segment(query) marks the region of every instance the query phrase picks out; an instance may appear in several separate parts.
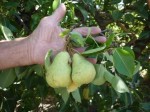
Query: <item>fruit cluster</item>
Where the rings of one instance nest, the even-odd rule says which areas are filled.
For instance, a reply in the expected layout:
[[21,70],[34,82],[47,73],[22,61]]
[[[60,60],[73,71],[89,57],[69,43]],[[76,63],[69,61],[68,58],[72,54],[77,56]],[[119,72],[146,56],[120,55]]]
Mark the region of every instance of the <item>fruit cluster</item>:
[[[79,87],[84,84],[87,84],[93,81],[95,77],[96,73],[96,71],[93,64],[88,61],[82,56],[80,54],[76,53],[73,55],[72,60],[68,52],[67,51],[63,51],[59,53],[55,56],[55,57],[52,63],[53,64],[46,64],[46,80],[49,86],[53,87],[54,88],[66,87],[69,93],[75,90]],[[48,58],[49,55],[48,54],[46,58]]]

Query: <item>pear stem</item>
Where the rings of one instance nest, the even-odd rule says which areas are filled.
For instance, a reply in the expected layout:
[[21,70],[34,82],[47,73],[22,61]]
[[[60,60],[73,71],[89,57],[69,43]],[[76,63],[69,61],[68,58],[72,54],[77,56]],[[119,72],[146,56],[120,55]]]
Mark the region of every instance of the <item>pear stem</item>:
[[73,25],[75,26],[72,26],[69,33],[65,36],[66,40],[65,48],[67,52],[68,50],[68,52],[72,57],[73,53],[72,48],[72,44],[70,42],[70,32],[72,32],[74,28],[75,28],[81,25],[81,22],[78,22],[80,23]]

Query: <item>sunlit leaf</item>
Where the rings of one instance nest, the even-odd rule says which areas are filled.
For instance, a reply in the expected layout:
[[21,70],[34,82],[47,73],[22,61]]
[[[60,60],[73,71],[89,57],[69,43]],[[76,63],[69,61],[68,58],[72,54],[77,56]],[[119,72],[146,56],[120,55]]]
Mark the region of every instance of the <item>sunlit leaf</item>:
[[4,27],[1,23],[0,26],[0,27],[3,34],[6,40],[12,40],[13,38],[13,34],[10,29],[5,26]]
[[82,53],[83,55],[94,54],[92,53],[97,53],[105,49],[106,45],[103,46],[98,48],[88,50]]
[[52,50],[50,50],[46,53],[45,58],[45,68],[47,71],[49,67],[51,63],[50,64],[50,59],[52,54]]
[[68,34],[69,34],[70,30],[71,29],[65,29],[64,31],[59,34],[59,36],[63,38],[64,37]]
[[113,63],[113,56],[108,54],[108,52],[105,52],[104,55],[107,59],[108,60]]
[[72,42],[73,41],[75,46],[79,47],[81,47],[79,46],[84,47],[84,43],[85,43],[84,39],[80,33],[76,32],[70,32],[70,37]]
[[54,0],[52,6],[54,11],[55,10],[56,10],[59,5],[60,5],[61,1],[62,0]]
[[133,50],[129,47],[123,47],[123,49],[130,53],[133,57],[135,60],[135,55]]
[[115,67],[119,73],[125,75],[129,77],[132,77],[133,76],[134,68],[135,68],[134,57],[132,53],[126,49],[120,48],[116,48],[114,51],[113,58]]
[[121,78],[117,75],[115,75],[112,79],[111,83],[112,87],[118,92],[121,93],[129,92],[129,90],[127,86]]

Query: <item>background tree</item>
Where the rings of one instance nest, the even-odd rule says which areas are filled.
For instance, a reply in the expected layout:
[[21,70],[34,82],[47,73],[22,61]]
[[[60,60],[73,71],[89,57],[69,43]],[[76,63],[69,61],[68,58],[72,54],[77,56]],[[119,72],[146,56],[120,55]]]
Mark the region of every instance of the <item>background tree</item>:
[[[116,86],[116,83],[109,82],[109,78],[103,85],[96,85],[92,84],[84,85],[80,88],[80,94],[76,95],[75,98],[81,97],[82,104],[70,97],[65,104],[60,94],[56,94],[53,88],[49,87],[46,82],[44,73],[45,73],[43,66],[38,65],[34,65],[23,67],[18,67],[6,70],[0,71],[0,111],[4,112],[19,111],[44,111],[77,112],[105,112],[110,111],[123,112],[127,111],[132,112],[143,112],[150,111],[150,72],[150,1],[148,0],[75,0],[71,1],[67,0],[61,0],[67,5],[67,13],[60,25],[65,28],[70,28],[80,22],[80,26],[89,26],[98,25],[102,29],[102,33],[99,35],[104,35],[107,37],[106,48],[95,55],[90,55],[90,57],[97,57],[97,64],[102,64],[106,66],[103,68],[108,70],[108,74],[114,76],[117,74],[125,83],[129,89],[130,92],[120,92],[120,88]],[[54,6],[59,0],[20,0],[16,1],[12,0],[0,0],[0,39],[4,39],[11,40],[15,38],[25,36],[31,33],[36,27],[42,17],[52,14],[54,10]],[[89,49],[95,49],[95,43],[90,39],[86,41],[90,44]],[[135,61],[131,59],[138,60],[134,62],[135,69],[131,71],[132,63],[126,63],[130,60]],[[122,63],[125,63],[125,67],[127,64],[127,69],[122,69]],[[99,45],[103,47],[103,44]],[[95,54],[95,51],[91,52]],[[130,71],[127,74],[126,71]]]

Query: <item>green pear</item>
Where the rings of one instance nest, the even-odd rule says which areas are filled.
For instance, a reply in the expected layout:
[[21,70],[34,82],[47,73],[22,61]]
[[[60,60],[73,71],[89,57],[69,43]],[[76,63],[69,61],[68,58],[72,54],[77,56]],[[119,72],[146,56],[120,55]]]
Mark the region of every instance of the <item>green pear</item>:
[[71,67],[69,63],[69,62],[71,59],[70,60],[70,55],[67,53],[69,52],[63,51],[59,53],[58,53],[54,59],[52,64],[47,65],[49,64],[46,65],[49,66],[45,68],[47,68],[46,71],[47,71],[46,74],[46,80],[49,85],[54,88],[64,87],[68,87],[71,83],[71,76],[70,78],[71,71]]
[[95,77],[96,73],[96,71],[93,64],[88,61],[82,56],[81,55],[76,53],[76,54],[73,55],[73,59],[72,70],[72,80],[76,85],[81,86],[83,84],[87,84],[93,81]]

